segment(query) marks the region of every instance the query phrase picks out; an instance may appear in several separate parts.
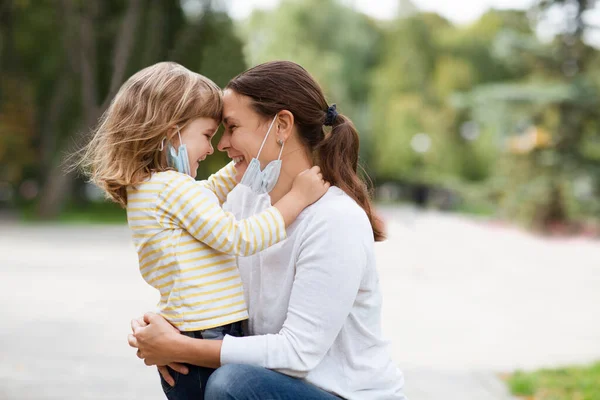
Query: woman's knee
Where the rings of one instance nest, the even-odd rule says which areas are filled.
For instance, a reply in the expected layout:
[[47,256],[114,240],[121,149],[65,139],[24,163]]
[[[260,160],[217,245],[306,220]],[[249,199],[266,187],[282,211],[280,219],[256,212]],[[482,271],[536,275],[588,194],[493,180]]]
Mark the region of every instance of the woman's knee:
[[249,385],[255,375],[256,369],[263,368],[248,365],[234,364],[228,364],[219,368],[212,373],[207,383],[205,394],[205,398],[217,400],[237,400],[248,399],[249,391]]

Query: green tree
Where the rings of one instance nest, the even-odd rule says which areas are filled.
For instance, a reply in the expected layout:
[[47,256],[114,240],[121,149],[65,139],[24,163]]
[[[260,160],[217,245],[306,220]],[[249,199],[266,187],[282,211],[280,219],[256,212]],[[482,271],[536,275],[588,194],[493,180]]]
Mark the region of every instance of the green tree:
[[[138,70],[161,60],[174,60],[223,84],[231,77],[245,69],[240,40],[234,35],[232,23],[227,14],[217,11],[210,0],[186,1],[199,13],[186,15],[179,1],[145,0],[118,0],[103,2],[85,2],[77,0],[43,0],[34,2],[10,0],[1,0],[0,54],[2,78],[0,82],[0,161],[1,171],[16,183],[26,176],[38,180],[43,186],[38,209],[40,216],[50,219],[59,213],[81,182],[75,179],[75,173],[64,174],[63,157],[81,144],[124,80]],[[216,160],[203,166],[204,173],[214,169]]]
[[246,40],[245,51],[248,64],[253,65],[276,59],[287,59],[298,63],[307,69],[322,86],[330,103],[338,103],[338,109],[351,117],[362,136],[363,155],[367,155],[367,150],[371,119],[368,111],[369,91],[369,76],[372,69],[378,63],[380,31],[376,23],[365,15],[336,0],[308,0],[300,2],[289,0],[284,0],[274,11],[255,11],[248,21],[240,27],[240,35]]
[[[466,101],[473,117],[493,130],[508,143],[516,143],[530,138],[527,151],[506,152],[499,158],[494,179],[503,209],[508,217],[515,218],[542,230],[554,224],[581,218],[600,211],[597,199],[600,181],[600,138],[597,125],[599,115],[598,52],[584,43],[585,25],[583,14],[594,5],[587,1],[543,1],[537,2],[531,11],[533,25],[545,18],[550,8],[564,13],[564,28],[550,44],[540,43],[535,37],[513,29],[507,29],[496,37],[494,48],[497,61],[504,66],[524,72],[520,77],[499,84],[478,86],[470,92]],[[537,144],[541,132],[551,137]]]

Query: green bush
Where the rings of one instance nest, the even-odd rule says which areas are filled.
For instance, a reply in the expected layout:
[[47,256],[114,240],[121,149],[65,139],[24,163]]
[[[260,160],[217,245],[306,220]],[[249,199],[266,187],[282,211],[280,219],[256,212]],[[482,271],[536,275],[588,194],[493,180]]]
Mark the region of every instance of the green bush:
[[517,396],[522,396],[532,400],[600,400],[600,362],[588,366],[580,367],[570,367],[551,370],[545,369],[533,372],[528,372],[518,371],[509,377],[508,382],[509,387],[512,393]]

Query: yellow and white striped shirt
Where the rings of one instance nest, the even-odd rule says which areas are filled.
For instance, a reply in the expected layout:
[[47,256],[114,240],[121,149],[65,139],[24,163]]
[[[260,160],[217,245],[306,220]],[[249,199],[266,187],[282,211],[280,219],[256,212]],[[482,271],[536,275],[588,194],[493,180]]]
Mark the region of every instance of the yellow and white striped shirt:
[[284,220],[280,212],[274,206],[248,219],[237,221],[233,215],[224,211],[221,206],[235,185],[235,169],[232,162],[205,181],[196,181],[190,176],[173,171],[154,173],[150,179],[134,188],[128,188],[127,216],[139,258],[140,271],[146,282],[160,291],[161,296],[158,306],[158,312],[181,331],[190,331],[207,329],[246,319],[248,315],[235,255],[246,256],[256,253],[284,239],[286,235]]

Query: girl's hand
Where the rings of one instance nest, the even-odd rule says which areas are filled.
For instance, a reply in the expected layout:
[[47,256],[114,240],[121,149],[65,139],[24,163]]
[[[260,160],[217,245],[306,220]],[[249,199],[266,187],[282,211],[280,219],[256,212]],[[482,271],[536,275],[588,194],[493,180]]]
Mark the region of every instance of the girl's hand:
[[303,207],[306,207],[312,204],[321,198],[328,190],[330,186],[329,182],[324,181],[321,171],[319,166],[313,166],[313,167],[300,173],[294,180],[292,186],[291,193],[293,193],[295,198],[300,202]]
[[171,363],[166,366],[158,366],[158,370],[161,375],[166,382],[172,387],[175,385],[175,381],[170,374],[167,366],[172,369],[182,374],[187,375],[189,369],[185,365],[177,363]]

